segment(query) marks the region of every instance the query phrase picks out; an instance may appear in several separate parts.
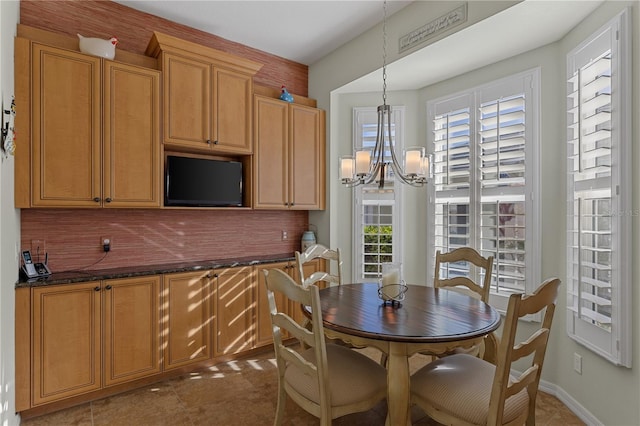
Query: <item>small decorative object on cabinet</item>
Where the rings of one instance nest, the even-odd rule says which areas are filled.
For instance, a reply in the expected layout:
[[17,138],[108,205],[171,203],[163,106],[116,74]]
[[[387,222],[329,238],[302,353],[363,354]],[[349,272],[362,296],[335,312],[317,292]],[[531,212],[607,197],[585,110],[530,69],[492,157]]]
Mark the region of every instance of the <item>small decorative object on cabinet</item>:
[[292,103],[294,102],[293,96],[289,93],[284,85],[282,85],[281,88],[281,94],[279,98],[279,99],[287,102]]
[[[3,115],[2,117],[1,138],[0,148],[5,155],[13,155],[15,151],[14,138],[15,138],[14,121],[16,112],[15,105],[15,99],[13,96],[10,108],[5,110],[3,105],[2,110]],[[8,116],[8,118],[5,122],[5,116]]]
[[309,247],[312,245],[316,244],[316,240],[315,235],[313,231],[304,231],[301,240],[301,247],[302,251],[304,251]]
[[81,52],[108,59],[114,59],[115,55],[115,48],[118,43],[118,39],[115,37],[108,39],[102,39],[90,37],[85,37],[77,33],[79,40],[79,47]]

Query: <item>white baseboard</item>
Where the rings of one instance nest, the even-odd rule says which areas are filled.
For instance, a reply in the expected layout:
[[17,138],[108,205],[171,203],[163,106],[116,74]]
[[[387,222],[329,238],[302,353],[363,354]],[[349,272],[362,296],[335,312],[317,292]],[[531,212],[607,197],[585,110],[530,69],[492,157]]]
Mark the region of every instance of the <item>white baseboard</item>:
[[554,384],[540,379],[539,389],[554,396],[564,404],[578,417],[589,426],[603,426],[605,425],[601,422],[583,406],[579,403],[569,394],[561,388]]

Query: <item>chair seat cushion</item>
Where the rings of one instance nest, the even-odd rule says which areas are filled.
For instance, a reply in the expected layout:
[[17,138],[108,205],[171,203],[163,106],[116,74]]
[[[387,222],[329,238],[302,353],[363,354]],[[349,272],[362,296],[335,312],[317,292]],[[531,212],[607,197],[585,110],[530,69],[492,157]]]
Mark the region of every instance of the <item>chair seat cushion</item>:
[[[495,371],[495,365],[473,356],[465,354],[457,354],[442,358],[426,365],[411,376],[411,391],[413,396],[425,401],[438,410],[461,419],[469,423],[483,425],[487,422],[489,404]],[[526,388],[506,400],[503,419],[505,423],[515,418],[528,408],[529,398]]]
[[[386,393],[386,370],[370,358],[344,346],[332,344],[326,345],[331,401],[331,406],[341,406],[373,398],[378,395]],[[319,393],[318,384],[313,381],[298,368],[290,364],[287,368],[285,374],[285,381],[298,392],[307,398],[319,404]],[[300,354],[307,360],[315,364],[315,355],[313,349],[308,349]]]

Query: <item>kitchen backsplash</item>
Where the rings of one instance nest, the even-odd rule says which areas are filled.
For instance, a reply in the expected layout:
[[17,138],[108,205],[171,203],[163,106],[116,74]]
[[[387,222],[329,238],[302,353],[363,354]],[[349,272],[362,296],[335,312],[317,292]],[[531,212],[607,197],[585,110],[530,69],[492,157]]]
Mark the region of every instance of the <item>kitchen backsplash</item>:
[[[308,229],[308,211],[206,210],[195,210],[79,209],[22,209],[21,214],[21,249],[31,250],[35,261],[44,261],[44,251],[48,252],[49,267],[54,273],[85,268],[95,270],[127,266],[154,265],[186,261],[224,259],[246,256],[291,253],[300,249],[300,239],[304,231]],[[110,237],[112,249],[105,255],[100,244],[102,237]],[[282,240],[282,230],[287,231],[288,239]],[[40,252],[32,243],[40,240]]]

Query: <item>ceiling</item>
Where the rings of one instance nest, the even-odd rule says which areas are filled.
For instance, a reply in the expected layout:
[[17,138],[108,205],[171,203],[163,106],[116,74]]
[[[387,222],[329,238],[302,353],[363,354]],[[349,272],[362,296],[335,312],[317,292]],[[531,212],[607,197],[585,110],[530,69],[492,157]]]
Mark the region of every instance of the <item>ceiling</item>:
[[[114,0],[121,4],[267,52],[300,63],[311,65],[329,53],[382,21],[383,15],[383,0],[315,0],[299,1],[243,0],[227,1],[177,0]],[[387,65],[387,85],[389,91],[417,89],[559,40],[603,2],[603,0],[525,0],[516,5]],[[377,91],[381,90],[382,72],[378,70],[338,89],[342,92],[356,92]],[[391,15],[408,5],[412,1],[389,0],[387,4],[387,16]]]
[[[117,3],[231,40],[305,65],[310,65],[329,53],[382,21],[383,17],[383,0],[319,0],[297,1],[243,0],[227,1],[177,0],[115,0]],[[389,16],[411,3],[411,1],[389,0],[387,4],[387,12]]]

